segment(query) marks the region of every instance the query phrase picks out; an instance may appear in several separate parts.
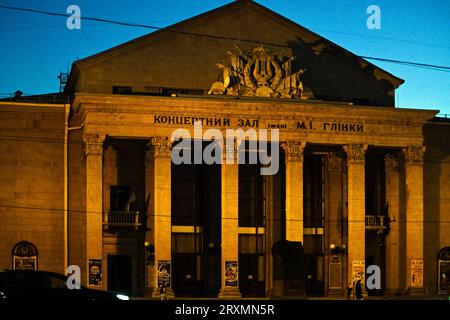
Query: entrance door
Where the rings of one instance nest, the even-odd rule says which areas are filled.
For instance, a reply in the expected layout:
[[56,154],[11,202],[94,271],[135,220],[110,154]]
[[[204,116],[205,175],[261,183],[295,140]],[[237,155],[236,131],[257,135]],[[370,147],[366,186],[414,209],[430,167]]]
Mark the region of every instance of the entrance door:
[[108,255],[107,263],[108,281],[107,280],[108,290],[115,291],[129,295],[131,295],[132,291],[131,282],[131,256],[127,255]]
[[197,295],[197,282],[196,280],[197,276],[196,259],[196,255],[188,253],[187,254],[179,253],[172,253],[173,266],[173,270],[172,268],[173,275],[172,279],[173,283],[172,287],[177,297],[193,297]]
[[243,297],[265,297],[265,283],[264,279],[265,267],[265,256],[257,254],[239,254],[239,287]]
[[306,284],[306,296],[315,296],[317,297],[324,296],[324,286],[323,273],[324,265],[323,267],[324,255],[306,254],[306,269],[307,273]]

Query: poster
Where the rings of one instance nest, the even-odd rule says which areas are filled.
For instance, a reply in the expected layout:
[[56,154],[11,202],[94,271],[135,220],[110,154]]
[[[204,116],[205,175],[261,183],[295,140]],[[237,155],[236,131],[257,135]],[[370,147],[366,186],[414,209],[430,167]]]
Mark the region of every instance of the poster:
[[225,287],[238,287],[238,262],[236,261],[225,261]]
[[439,260],[439,275],[438,273],[439,279],[439,284],[438,288],[440,294],[446,294],[450,293],[450,261],[447,261]]
[[364,289],[365,285],[365,261],[355,260],[354,259],[352,266],[352,284],[355,284],[357,280],[361,280],[361,284]]
[[89,286],[102,286],[102,260],[100,259],[89,259]]
[[160,288],[163,284],[164,286],[165,287],[171,287],[171,261],[169,260],[158,260],[158,285]]
[[411,287],[423,287],[423,260],[411,260]]

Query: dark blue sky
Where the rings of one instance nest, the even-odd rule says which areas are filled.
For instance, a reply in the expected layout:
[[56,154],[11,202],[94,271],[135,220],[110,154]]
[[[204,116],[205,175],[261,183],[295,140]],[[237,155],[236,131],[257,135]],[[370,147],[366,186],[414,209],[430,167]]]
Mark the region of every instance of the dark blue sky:
[[[446,66],[450,66],[450,0],[396,0],[258,0],[257,2],[306,27],[356,54]],[[85,57],[140,36],[152,30],[121,26],[82,20],[81,30],[67,30],[65,18],[0,9],[0,37],[1,41],[0,60],[0,95],[4,96],[19,89],[27,94],[55,92],[59,90],[57,75],[76,59]],[[81,8],[81,15],[163,27],[226,4],[231,1],[209,0],[123,1],[115,0],[103,1],[79,0],[37,1],[0,0],[0,4],[64,13],[69,5],[76,4]],[[427,109],[438,109],[450,115],[450,73],[375,61],[370,61],[406,81],[397,91],[397,106]],[[367,16],[366,9],[373,3],[381,8],[381,30],[369,30],[366,25]]]

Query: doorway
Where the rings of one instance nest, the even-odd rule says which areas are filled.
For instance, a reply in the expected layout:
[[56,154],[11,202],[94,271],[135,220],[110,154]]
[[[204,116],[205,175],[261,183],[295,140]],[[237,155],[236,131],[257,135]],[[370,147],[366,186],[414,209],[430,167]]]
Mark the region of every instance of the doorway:
[[127,255],[108,255],[107,260],[107,274],[108,278],[107,283],[108,290],[115,291],[119,292],[124,294],[131,295],[132,291],[131,281],[132,273],[131,275],[132,265],[131,256]]

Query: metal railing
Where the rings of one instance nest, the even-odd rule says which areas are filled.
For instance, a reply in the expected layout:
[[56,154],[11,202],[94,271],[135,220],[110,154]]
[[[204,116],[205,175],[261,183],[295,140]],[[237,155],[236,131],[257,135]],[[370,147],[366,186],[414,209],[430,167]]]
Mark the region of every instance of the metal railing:
[[139,211],[110,211],[104,216],[104,223],[103,223],[106,228],[111,227],[133,227],[138,229],[141,224]]
[[387,227],[385,223],[385,216],[379,215],[366,215],[365,218],[365,223],[366,229],[371,230],[375,230],[384,229]]

